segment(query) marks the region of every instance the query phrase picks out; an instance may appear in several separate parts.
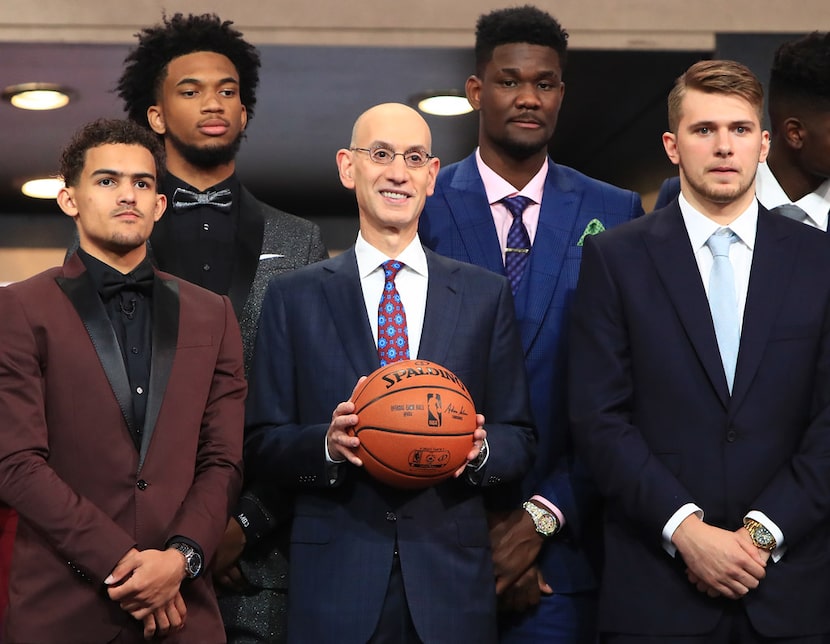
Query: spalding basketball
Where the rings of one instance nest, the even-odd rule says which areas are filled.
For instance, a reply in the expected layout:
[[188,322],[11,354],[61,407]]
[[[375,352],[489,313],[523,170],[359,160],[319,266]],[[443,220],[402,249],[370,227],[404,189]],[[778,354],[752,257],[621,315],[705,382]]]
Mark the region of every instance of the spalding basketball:
[[374,371],[358,388],[353,397],[359,422],[352,430],[361,440],[357,453],[368,473],[378,480],[393,487],[411,489],[426,488],[450,477],[462,465],[473,446],[473,433],[476,427],[474,404],[468,391],[459,378],[446,368],[425,360],[408,360],[393,363]]

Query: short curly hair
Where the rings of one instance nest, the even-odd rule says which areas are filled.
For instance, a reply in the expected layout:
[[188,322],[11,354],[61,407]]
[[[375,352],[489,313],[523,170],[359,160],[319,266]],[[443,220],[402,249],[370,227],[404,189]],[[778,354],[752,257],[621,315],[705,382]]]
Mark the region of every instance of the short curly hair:
[[773,114],[780,111],[782,117],[790,116],[786,111],[801,106],[811,109],[830,112],[830,33],[821,33],[816,31],[801,38],[783,43],[776,51],[770,73],[769,94],[770,109],[773,123],[777,121]]
[[138,145],[146,148],[153,156],[156,168],[156,181],[160,180],[165,170],[165,150],[159,139],[147,128],[141,126],[134,121],[122,119],[98,119],[80,128],[62,151],[60,159],[60,172],[66,186],[77,186],[86,161],[86,154],[89,149],[110,144]]
[[139,41],[137,48],[130,52],[126,58],[124,71],[116,86],[117,94],[124,102],[125,111],[131,120],[147,126],[147,111],[150,106],[157,104],[169,62],[175,58],[195,52],[214,52],[225,56],[233,63],[240,77],[240,99],[246,110],[248,120],[253,119],[256,102],[256,91],[259,81],[260,56],[256,48],[244,40],[241,33],[231,27],[233,21],[222,21],[216,14],[188,15],[177,13],[170,18],[164,16],[161,24],[145,28],[136,34]]
[[492,58],[494,49],[498,46],[506,44],[523,43],[548,47],[556,51],[559,57],[560,65],[564,68],[567,56],[568,33],[564,30],[558,21],[549,14],[531,5],[497,10],[479,17],[476,27],[475,58],[476,74],[482,76],[485,68]]

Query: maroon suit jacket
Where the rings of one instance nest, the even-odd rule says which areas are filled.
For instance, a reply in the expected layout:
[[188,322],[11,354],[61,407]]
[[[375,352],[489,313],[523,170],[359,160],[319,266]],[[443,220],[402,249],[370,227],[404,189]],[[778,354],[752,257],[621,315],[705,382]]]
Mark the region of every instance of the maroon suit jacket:
[[[241,450],[245,385],[240,334],[229,300],[164,273],[157,272],[153,292],[152,362],[145,421],[140,448],[133,442],[129,384],[117,340],[100,299],[79,258],[74,254],[64,265],[0,290],[0,499],[15,508],[20,516],[10,583],[6,631],[7,642],[76,642],[141,641],[141,625],[107,597],[103,581],[130,547],[163,549],[170,536],[182,535],[199,543],[209,561],[220,539],[241,482]],[[224,634],[209,574],[183,583],[181,592],[188,609],[185,629],[169,642],[223,642]]]

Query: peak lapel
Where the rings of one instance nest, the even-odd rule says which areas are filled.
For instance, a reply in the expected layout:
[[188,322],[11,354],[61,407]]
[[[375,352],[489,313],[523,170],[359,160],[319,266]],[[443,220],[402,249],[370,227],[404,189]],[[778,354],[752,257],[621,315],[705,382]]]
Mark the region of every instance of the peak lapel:
[[175,356],[178,338],[180,306],[177,281],[170,279],[161,279],[157,274],[154,281],[152,327],[152,355],[148,397],[145,420],[140,448],[138,471],[140,471],[147,454],[167,385]]

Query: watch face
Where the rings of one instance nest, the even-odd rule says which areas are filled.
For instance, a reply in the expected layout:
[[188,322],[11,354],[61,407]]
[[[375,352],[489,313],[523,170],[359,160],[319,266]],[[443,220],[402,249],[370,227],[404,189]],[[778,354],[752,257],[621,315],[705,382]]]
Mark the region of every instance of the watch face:
[[538,519],[537,528],[546,534],[552,534],[556,529],[557,523],[553,516],[548,513],[543,513]]
[[202,562],[201,557],[197,552],[193,552],[187,559],[188,570],[191,576],[196,576],[200,571],[202,566]]
[[757,529],[754,534],[756,540],[759,546],[764,547],[769,546],[773,544],[774,540],[771,533],[765,528]]

